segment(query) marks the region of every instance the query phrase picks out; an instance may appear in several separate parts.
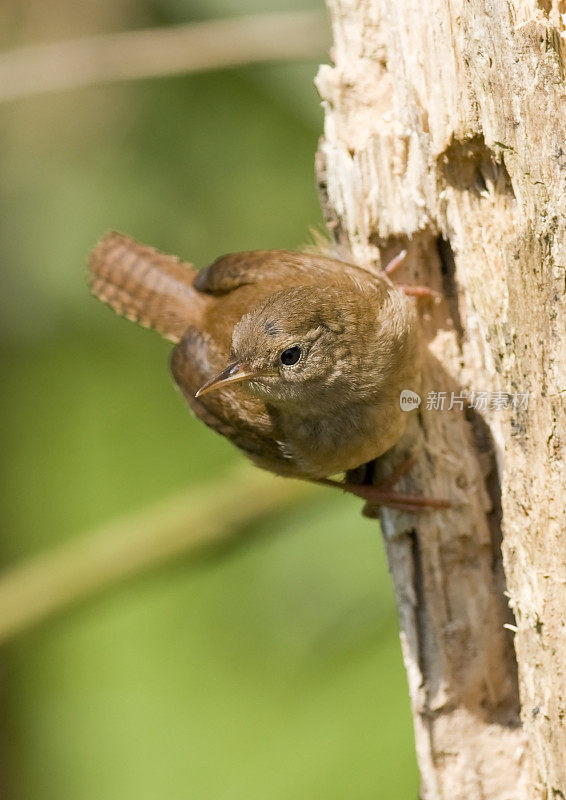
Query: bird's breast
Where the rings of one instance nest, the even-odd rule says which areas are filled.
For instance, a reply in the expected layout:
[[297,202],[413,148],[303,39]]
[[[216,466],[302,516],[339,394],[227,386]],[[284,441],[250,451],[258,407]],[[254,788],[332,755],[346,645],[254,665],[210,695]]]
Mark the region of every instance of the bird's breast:
[[283,432],[286,446],[299,474],[311,478],[320,478],[353,469],[376,458],[394,445],[405,429],[407,415],[392,403],[376,407],[370,404],[344,408],[326,416],[295,413],[281,415],[279,424]]

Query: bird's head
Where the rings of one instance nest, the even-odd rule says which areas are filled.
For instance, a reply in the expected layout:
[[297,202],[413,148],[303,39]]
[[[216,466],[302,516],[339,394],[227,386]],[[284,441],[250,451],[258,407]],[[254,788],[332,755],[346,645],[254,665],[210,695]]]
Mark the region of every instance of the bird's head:
[[233,331],[230,364],[201,387],[196,396],[240,382],[246,382],[249,391],[266,402],[281,408],[322,409],[326,411],[360,398],[361,394],[372,388],[374,367],[379,370],[379,364],[368,363],[369,341],[376,331],[370,320],[376,317],[362,294],[316,286],[301,286],[279,291],[257,305],[236,324]]

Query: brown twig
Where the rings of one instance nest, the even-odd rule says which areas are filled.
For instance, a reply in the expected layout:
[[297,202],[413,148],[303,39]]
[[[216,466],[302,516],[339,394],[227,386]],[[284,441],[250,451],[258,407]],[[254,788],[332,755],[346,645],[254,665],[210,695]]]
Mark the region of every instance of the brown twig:
[[246,535],[255,521],[267,513],[271,516],[314,495],[317,490],[305,482],[279,479],[259,470],[245,467],[228,476],[221,484],[187,491],[153,507],[109,523],[90,533],[79,536],[47,553],[33,557],[28,561],[7,570],[0,578],[0,644],[58,612],[142,572],[158,567],[181,556],[192,556],[214,547],[219,547]]
[[238,66],[261,62],[317,58],[329,48],[328,24],[324,12],[306,11],[305,12],[261,14],[154,29],[102,35],[53,43],[20,47],[0,53],[0,103],[34,95],[104,83],[180,74]]

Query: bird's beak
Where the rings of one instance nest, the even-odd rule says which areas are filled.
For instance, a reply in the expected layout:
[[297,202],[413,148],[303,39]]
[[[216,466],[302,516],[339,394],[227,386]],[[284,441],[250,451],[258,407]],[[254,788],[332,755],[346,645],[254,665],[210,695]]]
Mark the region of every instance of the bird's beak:
[[233,362],[220,372],[204,383],[195,394],[196,399],[207,393],[224,387],[230,384],[249,380],[258,376],[258,373],[253,371],[248,363]]

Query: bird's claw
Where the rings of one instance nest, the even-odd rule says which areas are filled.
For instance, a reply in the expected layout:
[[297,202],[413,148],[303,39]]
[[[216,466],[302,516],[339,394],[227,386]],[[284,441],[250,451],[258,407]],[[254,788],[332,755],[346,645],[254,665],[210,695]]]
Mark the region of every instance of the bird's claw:
[[367,501],[369,505],[364,510],[364,516],[376,516],[371,513],[373,507],[383,506],[400,511],[418,513],[429,510],[448,509],[451,505],[450,501],[440,498],[426,497],[393,491],[393,488],[400,478],[408,472],[414,464],[415,459],[411,457],[402,462],[385,480],[376,485],[368,484],[359,484],[335,481],[331,479],[322,479],[317,482],[340,489]]

